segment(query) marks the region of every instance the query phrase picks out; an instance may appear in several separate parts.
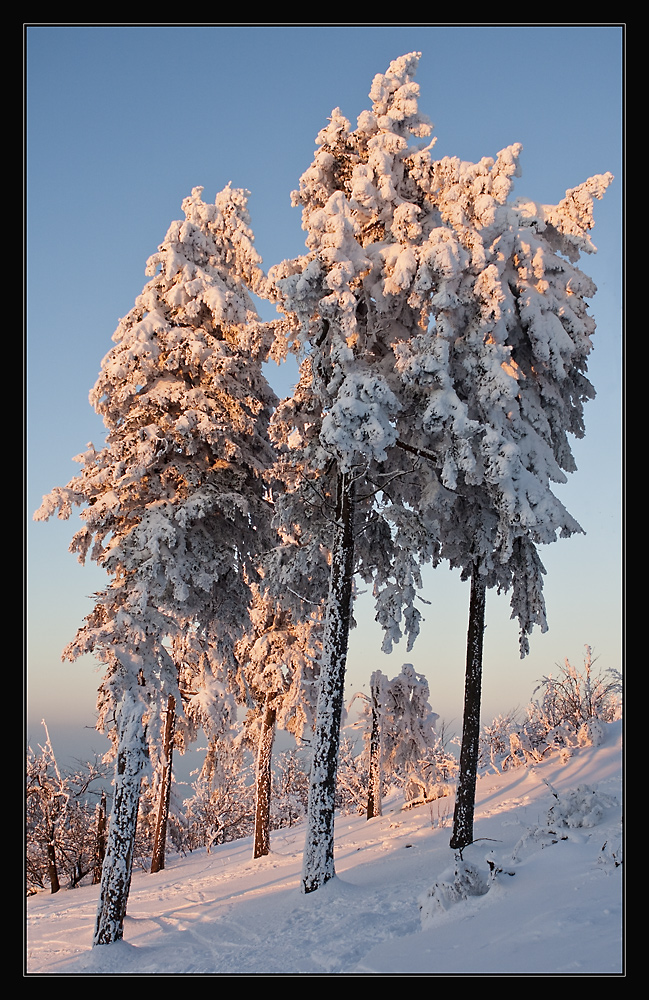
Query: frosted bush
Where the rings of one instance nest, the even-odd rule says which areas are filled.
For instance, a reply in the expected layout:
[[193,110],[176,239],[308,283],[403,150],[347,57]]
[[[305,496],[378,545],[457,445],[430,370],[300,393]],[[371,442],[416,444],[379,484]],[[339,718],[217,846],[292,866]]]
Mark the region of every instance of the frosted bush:
[[596,719],[607,723],[621,718],[621,699],[622,685],[620,672],[612,669],[596,674],[593,670],[594,661],[591,647],[586,644],[583,669],[579,670],[566,660],[557,677],[543,677],[536,690],[542,692],[541,700],[533,702],[530,718],[538,725],[544,726],[547,732],[560,728],[570,734],[576,734],[583,724]]
[[615,798],[601,793],[593,786],[583,785],[570,790],[565,793],[560,797],[554,791],[557,801],[548,811],[548,822],[551,826],[576,828],[587,827],[593,827],[601,823],[606,809],[615,804]]
[[505,715],[498,715],[490,724],[483,727],[480,736],[479,759],[479,766],[481,770],[487,770],[490,766],[496,773],[501,769],[503,761],[510,751],[510,734],[518,728],[518,724],[512,712]]
[[603,742],[604,736],[604,729],[600,720],[596,718],[588,720],[581,726],[577,735],[577,741],[579,746],[598,746]]
[[452,906],[473,896],[481,896],[487,893],[489,889],[488,881],[476,866],[459,859],[455,864],[444,872],[440,878],[421,898],[419,904],[422,928],[426,929],[437,915],[446,911]]

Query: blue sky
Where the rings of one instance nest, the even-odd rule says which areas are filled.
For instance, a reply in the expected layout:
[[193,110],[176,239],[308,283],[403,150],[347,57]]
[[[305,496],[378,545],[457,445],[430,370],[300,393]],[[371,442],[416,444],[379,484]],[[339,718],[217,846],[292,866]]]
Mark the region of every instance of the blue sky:
[[[290,195],[312,158],[316,135],[336,106],[353,122],[366,106],[373,76],[402,54],[419,50],[420,109],[434,122],[435,154],[475,161],[517,141],[523,144],[522,169],[514,194],[551,204],[590,175],[611,171],[616,179],[595,209],[597,254],[581,262],[599,288],[591,306],[598,325],[589,376],[599,395],[586,409],[586,438],[574,444],[578,470],[558,494],[588,533],[543,549],[549,633],[532,635],[530,656],[521,662],[507,598],[489,595],[485,641],[484,720],[529,701],[537,679],[567,658],[580,664],[585,643],[592,645],[600,666],[621,668],[621,509],[623,32],[620,26],[168,26],[33,26],[26,28],[27,415],[27,654],[28,738],[39,741],[42,716],[63,753],[106,744],[91,732],[99,676],[90,657],[64,666],[59,656],[92,606],[92,593],[104,586],[106,575],[92,564],[82,568],[67,550],[76,522],[30,523],[43,494],[67,483],[79,468],[70,460],[90,442],[103,443],[103,426],[87,401],[116,327],[146,283],[144,269],[193,186],[202,185],[206,201],[226,184],[247,188],[255,238],[266,268],[304,249],[299,210],[290,206]],[[349,694],[362,689],[376,668],[394,677],[406,660],[429,678],[432,708],[460,731],[468,592],[455,575],[443,568],[427,575],[422,609],[426,620],[414,651],[383,656],[368,597],[359,600],[348,665]],[[271,373],[279,395],[290,392],[294,368]]]

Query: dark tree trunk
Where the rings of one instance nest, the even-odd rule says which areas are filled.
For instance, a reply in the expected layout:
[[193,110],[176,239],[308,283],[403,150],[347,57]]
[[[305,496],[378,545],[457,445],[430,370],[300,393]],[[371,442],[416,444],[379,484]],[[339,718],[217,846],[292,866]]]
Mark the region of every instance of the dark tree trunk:
[[123,927],[130,887],[140,793],[141,777],[146,755],[145,731],[142,719],[143,704],[127,692],[120,706],[118,717],[118,748],[115,777],[113,806],[110,819],[106,852],[102,869],[100,895],[93,941],[93,946],[112,943],[123,938]]
[[382,814],[381,790],[381,767],[382,761],[380,699],[380,687],[378,683],[372,683],[370,692],[371,698],[371,712],[372,724],[370,736],[369,769],[369,781],[367,815],[368,820]]
[[271,793],[271,768],[272,750],[275,733],[276,709],[270,705],[270,697],[267,697],[264,709],[258,749],[256,772],[256,791],[253,857],[257,858],[270,854],[270,815]]
[[169,694],[163,746],[163,751],[165,763],[163,769],[152,857],[151,870],[152,874],[163,870],[165,866],[165,852],[172,779],[172,765],[175,723],[175,698]]
[[481,699],[483,640],[484,631],[486,587],[475,566],[472,573],[467,648],[462,741],[460,757],[460,765],[452,834],[450,845],[451,849],[461,850],[473,842],[473,827],[479,746]]
[[56,855],[55,838],[55,828],[53,822],[48,831],[49,836],[47,846],[48,877],[50,885],[50,890],[53,895],[60,890],[60,883],[58,875],[58,868]]
[[330,583],[323,643],[323,654],[314,739],[314,753],[311,771],[307,823],[307,831],[302,874],[302,891],[307,893],[315,890],[334,877],[334,811],[337,767],[351,608],[352,585],[354,569],[354,480],[352,472],[338,472],[337,487],[336,524],[332,549]]
[[107,816],[106,793],[102,791],[100,802],[97,808],[97,820],[95,846],[95,863],[93,873],[93,884],[98,884],[101,880],[101,872],[106,850],[107,826]]

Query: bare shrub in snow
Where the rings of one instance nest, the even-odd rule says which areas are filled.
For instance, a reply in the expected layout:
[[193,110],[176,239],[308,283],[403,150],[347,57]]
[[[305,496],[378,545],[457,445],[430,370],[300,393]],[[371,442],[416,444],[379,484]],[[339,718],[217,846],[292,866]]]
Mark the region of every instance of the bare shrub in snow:
[[604,738],[604,724],[620,719],[622,711],[621,694],[622,686],[620,673],[612,668],[598,674],[593,673],[592,647],[586,645],[583,669],[574,668],[567,658],[557,678],[550,676],[544,677],[533,693],[542,690],[541,698],[533,701],[527,706],[523,721],[513,712],[499,716],[481,730],[479,766],[483,772],[491,768],[496,771],[538,762],[549,752],[557,750],[569,756],[573,747],[600,745]]
[[[543,677],[534,693],[541,691],[543,697],[532,703],[530,720],[545,728],[548,735],[553,730],[553,737],[560,742],[574,742],[585,723],[595,719],[608,722],[620,719],[622,712],[621,698],[622,684],[620,671],[611,669],[596,674],[593,670],[594,661],[591,646],[585,645],[584,666],[581,670],[573,666],[567,658],[557,677],[550,675]],[[588,727],[582,735],[582,740],[587,737]]]

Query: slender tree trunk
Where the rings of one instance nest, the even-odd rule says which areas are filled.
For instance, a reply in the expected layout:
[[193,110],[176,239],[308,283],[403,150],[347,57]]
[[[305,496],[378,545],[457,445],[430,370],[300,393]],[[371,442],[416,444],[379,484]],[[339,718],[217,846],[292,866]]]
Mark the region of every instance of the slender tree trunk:
[[50,890],[52,894],[57,893],[60,889],[60,883],[58,875],[58,868],[56,855],[55,838],[55,825],[51,822],[48,832],[47,853],[48,873],[48,877],[50,884]]
[[272,750],[275,733],[276,709],[270,705],[270,696],[268,696],[265,704],[258,749],[256,772],[256,791],[253,857],[258,858],[270,854],[270,815],[271,793],[271,768]]
[[372,681],[370,693],[371,697],[371,712],[372,724],[370,736],[369,771],[369,781],[367,815],[368,820],[382,814],[381,790],[382,768],[382,754],[380,702],[380,686],[374,674]]
[[307,820],[307,832],[303,862],[302,891],[307,893],[315,890],[334,877],[334,812],[337,764],[344,690],[345,672],[351,614],[351,601],[354,566],[354,532],[353,528],[354,484],[352,472],[339,472],[337,486],[336,525],[332,550],[330,583],[323,643],[323,653],[314,739],[314,753],[311,770]]
[[171,792],[174,736],[175,724],[175,698],[169,694],[163,745],[164,764],[162,778],[151,865],[151,874],[165,869],[165,851]]
[[95,864],[93,872],[93,884],[99,884],[101,880],[101,872],[106,850],[107,822],[106,792],[102,791],[100,802],[97,808],[97,822],[95,840]]
[[450,848],[461,850],[473,842],[473,827],[479,746],[481,700],[483,640],[485,614],[486,586],[475,566],[472,573],[467,648],[462,741],[460,757],[460,767]]
[[123,926],[130,887],[142,772],[146,756],[145,732],[142,718],[144,705],[127,692],[124,696],[118,712],[118,748],[114,788],[114,798],[109,827],[108,838],[103,867],[93,946],[112,943],[123,938]]

